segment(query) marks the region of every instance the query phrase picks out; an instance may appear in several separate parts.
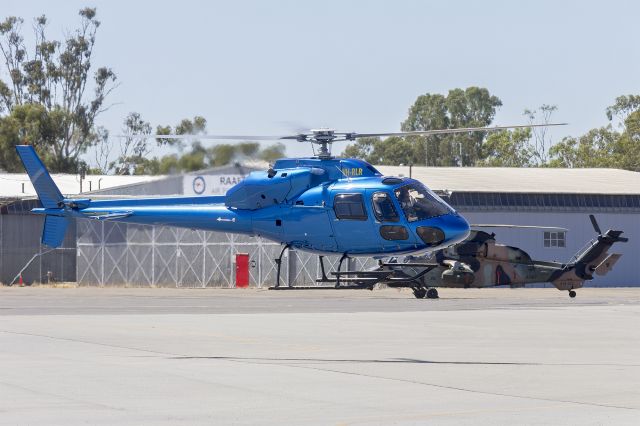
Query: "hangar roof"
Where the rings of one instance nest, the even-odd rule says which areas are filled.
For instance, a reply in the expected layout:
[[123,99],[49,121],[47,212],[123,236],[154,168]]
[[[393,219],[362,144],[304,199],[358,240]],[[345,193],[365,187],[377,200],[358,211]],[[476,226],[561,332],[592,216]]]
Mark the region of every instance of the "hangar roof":
[[[411,176],[434,190],[468,192],[500,192],[539,193],[640,194],[640,173],[618,169],[596,168],[569,169],[559,168],[491,168],[469,167],[419,167],[413,166]],[[375,166],[384,175],[409,176],[409,166]]]
[[[144,182],[148,182],[164,178],[165,176],[161,175],[155,176],[138,175],[128,176],[104,175],[87,175],[83,183],[83,191],[96,190],[100,187],[102,189]],[[26,173],[0,173],[0,198],[24,197],[35,196],[36,193]],[[52,178],[62,193],[66,195],[77,194],[80,192],[80,187],[79,176],[71,174],[52,174]],[[23,190],[23,182],[24,184],[24,193]]]
[[[412,169],[412,177],[424,182],[431,189],[444,191],[473,192],[565,193],[582,194],[640,194],[640,173],[616,169],[603,169],[514,168],[434,167],[414,167]],[[88,175],[83,184],[84,193],[88,191],[91,183],[91,190],[112,188],[135,184],[141,184],[167,178],[165,175],[151,176],[143,175],[125,176],[103,175]],[[18,198],[36,196],[35,191],[26,174],[0,173],[0,198]],[[79,193],[79,179],[77,175],[63,174],[53,174],[53,179],[60,188],[62,193],[70,195]],[[409,176],[409,166],[375,166],[383,175]],[[21,190],[24,182],[24,192]]]

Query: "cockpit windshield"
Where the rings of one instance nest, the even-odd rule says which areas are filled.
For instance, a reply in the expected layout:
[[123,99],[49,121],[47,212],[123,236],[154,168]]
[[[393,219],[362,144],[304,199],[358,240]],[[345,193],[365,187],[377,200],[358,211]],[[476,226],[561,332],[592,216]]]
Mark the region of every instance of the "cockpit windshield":
[[395,194],[409,222],[426,219],[450,213],[453,211],[446,203],[435,194],[429,190],[424,185],[417,183],[413,183],[401,187],[395,190]]

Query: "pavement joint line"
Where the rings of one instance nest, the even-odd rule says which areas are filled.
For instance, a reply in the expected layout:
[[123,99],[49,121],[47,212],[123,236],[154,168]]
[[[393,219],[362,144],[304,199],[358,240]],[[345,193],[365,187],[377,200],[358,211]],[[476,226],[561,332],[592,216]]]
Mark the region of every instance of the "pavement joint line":
[[640,364],[622,364],[600,363],[550,363],[528,362],[516,362],[450,361],[439,361],[404,358],[378,359],[325,359],[303,358],[274,358],[222,356],[174,356],[169,359],[184,360],[214,360],[247,361],[262,362],[266,364],[272,362],[285,364],[287,362],[298,362],[302,364],[347,363],[345,364],[354,363],[362,364],[371,363],[397,363],[399,364],[406,363],[444,365],[496,365],[519,366],[537,366],[580,367],[584,366],[599,367],[640,367]]
[[53,340],[57,340],[70,342],[84,344],[113,348],[137,351],[167,356],[167,355],[178,356],[185,356],[182,354],[176,354],[165,352],[157,351],[149,349],[135,348],[119,345],[108,344],[104,343],[88,341],[76,339],[54,336],[32,333],[19,332],[8,330],[1,330],[0,328],[0,333],[4,333],[8,334],[19,335],[44,338]]
[[[640,408],[587,402],[557,399],[517,395],[495,392],[478,390],[413,380],[389,377],[324,368],[309,366],[298,364],[292,364],[273,362],[258,362],[250,360],[234,359],[221,359],[213,358],[212,360],[258,365],[271,365],[292,368],[305,369],[338,374],[370,378],[375,379],[414,384],[444,389],[454,390],[462,392],[499,396],[511,398],[533,400],[558,403],[563,403],[598,407],[640,411]],[[66,341],[77,343],[151,353],[159,355],[178,357],[190,357],[188,355],[145,349],[80,340],[32,333],[17,332],[8,330],[0,330],[1,333],[20,335]],[[112,409],[116,408],[105,406]]]
[[[404,383],[408,383],[464,392],[479,394],[499,396],[520,399],[533,400],[556,403],[564,403],[569,404],[619,409],[635,411],[640,411],[640,408],[577,401],[547,398],[508,394],[504,393],[469,389],[460,387],[423,382],[415,380],[404,379],[352,372],[323,368],[304,366],[299,364],[263,363],[262,364],[268,364],[304,369],[363,377]],[[253,364],[261,364],[249,361],[232,361],[235,362]]]

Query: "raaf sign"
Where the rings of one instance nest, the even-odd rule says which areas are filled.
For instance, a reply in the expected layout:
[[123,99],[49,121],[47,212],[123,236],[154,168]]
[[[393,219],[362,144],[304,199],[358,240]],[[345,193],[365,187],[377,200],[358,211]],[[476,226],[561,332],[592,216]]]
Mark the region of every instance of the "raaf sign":
[[186,195],[225,195],[228,190],[244,179],[244,175],[232,174],[225,174],[223,175],[195,175],[185,176],[183,180],[183,193]]

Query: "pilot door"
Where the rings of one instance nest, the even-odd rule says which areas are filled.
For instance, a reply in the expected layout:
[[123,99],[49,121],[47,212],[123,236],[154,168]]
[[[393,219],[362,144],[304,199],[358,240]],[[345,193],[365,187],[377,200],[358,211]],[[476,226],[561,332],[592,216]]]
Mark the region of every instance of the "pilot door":
[[399,207],[395,201],[391,192],[375,190],[371,190],[366,192],[370,202],[374,221],[375,234],[380,245],[384,251],[408,250],[414,248],[416,242],[414,236],[404,222],[400,213]]
[[371,213],[367,208],[365,201],[365,197],[363,193],[354,193],[335,191],[331,195],[332,208],[329,212],[332,222],[335,237],[339,251],[353,254],[374,252],[379,250],[379,246],[373,225]]

